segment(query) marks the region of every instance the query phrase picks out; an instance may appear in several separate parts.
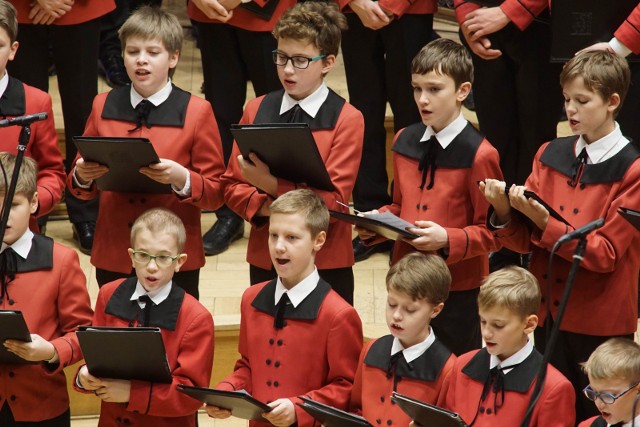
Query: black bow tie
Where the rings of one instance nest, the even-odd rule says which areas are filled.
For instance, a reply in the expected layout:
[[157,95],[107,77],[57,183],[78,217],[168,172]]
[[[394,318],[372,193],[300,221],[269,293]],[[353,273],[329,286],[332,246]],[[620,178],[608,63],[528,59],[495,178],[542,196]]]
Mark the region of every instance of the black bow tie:
[[520,363],[515,364],[503,367],[497,366],[491,369],[483,387],[481,398],[481,402],[485,401],[485,400],[492,391],[494,394],[493,410],[496,415],[498,411],[503,405],[505,393],[504,388],[504,376],[505,378],[504,369],[512,369],[519,365]]
[[430,171],[430,182],[427,187],[427,190],[432,189],[434,182],[436,167],[436,159],[439,152],[443,150],[437,138],[433,135],[429,140],[425,142],[426,146],[421,159],[420,159],[418,168],[422,173],[421,184],[419,188],[423,190],[426,182],[427,172]]
[[150,112],[155,106],[151,102],[146,99],[142,99],[134,109],[136,114],[136,127],[128,131],[131,132],[141,128],[143,124],[148,128],[152,128],[148,123],[148,117]]
[[290,123],[305,123],[304,116],[305,118],[305,111],[301,108],[299,104],[295,104],[291,109],[281,115],[283,122]]
[[568,182],[571,187],[575,187],[581,177],[584,167],[587,163],[589,157],[585,146],[576,158],[572,165],[572,173],[571,180]]
[[145,294],[146,295],[141,295],[138,299],[139,302],[145,303],[144,309],[140,309],[142,310],[143,318],[142,326],[144,327],[148,327],[150,323],[150,319],[151,311],[154,305],[155,305],[149,296]]
[[274,319],[274,329],[282,329],[286,324],[284,319],[286,310],[288,305],[290,305],[290,300],[287,294],[285,292],[281,297],[276,307],[276,311]]

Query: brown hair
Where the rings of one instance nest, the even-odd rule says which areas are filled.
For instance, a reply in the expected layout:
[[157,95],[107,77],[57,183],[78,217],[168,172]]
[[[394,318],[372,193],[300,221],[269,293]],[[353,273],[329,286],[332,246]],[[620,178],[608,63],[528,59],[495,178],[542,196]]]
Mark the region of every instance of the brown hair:
[[[15,190],[15,194],[23,194],[27,199],[31,200],[37,191],[37,164],[32,158],[24,156],[22,162],[18,176]],[[0,152],[0,163],[4,171],[4,175],[0,171],[0,189],[3,193],[7,191],[6,181],[11,181],[16,161],[16,156],[6,152]]]
[[620,104],[614,112],[614,117],[617,115],[625,99],[630,83],[630,70],[627,61],[614,53],[606,51],[586,51],[578,54],[572,58],[565,64],[560,76],[560,84],[564,87],[568,82],[572,81],[578,77],[582,77],[584,82],[584,86],[591,91],[598,93],[607,102],[615,92],[620,96]]
[[[159,39],[170,55],[181,51],[184,36],[182,28],[178,19],[175,15],[165,11],[157,7],[143,6],[139,8],[127,19],[118,32],[123,51],[129,38],[138,37],[145,40]],[[176,70],[171,69],[169,73],[170,78]]]
[[147,230],[153,234],[164,233],[175,236],[179,254],[184,249],[186,238],[186,231],[183,222],[179,217],[169,210],[165,208],[153,208],[146,211],[136,219],[132,227],[130,235],[130,241],[131,247],[135,249],[135,241],[139,232],[143,230]]
[[426,74],[432,71],[438,74],[448,76],[452,78],[457,88],[462,84],[466,82],[472,83],[474,70],[470,55],[467,49],[460,44],[448,39],[441,38],[432,41],[423,47],[413,59],[411,67],[412,74]]
[[271,214],[300,214],[305,218],[305,222],[311,233],[312,237],[316,236],[322,231],[327,231],[329,226],[329,212],[323,200],[319,195],[312,191],[307,189],[296,189],[288,192],[278,197],[270,206],[270,210]]
[[627,380],[631,383],[635,383],[640,382],[640,346],[632,340],[621,338],[612,338],[597,347],[586,362],[582,363],[582,367],[585,373],[592,378],[602,380],[613,378]]
[[348,29],[346,18],[340,11],[337,4],[318,1],[309,1],[300,3],[287,10],[276,24],[272,34],[276,39],[285,38],[308,41],[318,48],[321,54],[328,55],[337,55],[341,40],[341,31]]
[[541,299],[541,295],[537,280],[530,272],[520,267],[509,266],[489,274],[484,280],[479,292],[478,299],[478,306],[482,309],[489,309],[495,307],[503,307],[517,314],[523,318],[530,315],[538,313]]
[[17,13],[15,7],[9,2],[4,0],[0,0],[0,28],[4,29],[7,33],[12,44],[17,40],[18,28]]
[[445,262],[441,257],[431,254],[426,255],[418,252],[414,252],[405,256],[391,267],[386,276],[386,283],[387,291],[392,290],[404,293],[410,296],[414,301],[420,299],[425,299],[432,304],[436,304],[443,303],[448,297],[451,281],[451,274]]

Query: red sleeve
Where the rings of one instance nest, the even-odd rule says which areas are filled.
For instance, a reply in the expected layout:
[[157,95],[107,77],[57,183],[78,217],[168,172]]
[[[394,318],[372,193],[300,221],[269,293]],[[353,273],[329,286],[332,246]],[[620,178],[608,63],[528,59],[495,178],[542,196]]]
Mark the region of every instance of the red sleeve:
[[[329,370],[326,380],[326,385],[318,389],[307,392],[307,396],[314,400],[328,404],[343,410],[348,409],[351,392],[356,371],[356,363],[362,350],[363,334],[361,321],[356,311],[349,305],[334,316],[330,326],[326,348]],[[299,425],[314,425],[314,419],[296,403],[304,403],[297,397],[289,398],[294,404],[296,412],[297,421]]]
[[[174,370],[172,372],[172,384],[161,384],[135,380],[131,381],[131,392],[127,410],[160,417],[167,417],[186,416],[192,414],[201,407],[202,403],[178,391],[176,385],[181,384],[203,387],[209,387],[211,368],[213,361],[213,334],[214,326],[211,314],[203,309],[200,313],[192,318],[190,323],[186,328],[182,336],[174,336],[181,342],[167,344],[180,346]],[[182,310],[189,310],[184,300]]]
[[[72,194],[77,198],[83,200],[91,200],[98,196],[98,191],[96,183],[94,181],[89,189],[80,188],[74,185],[73,176],[75,165],[78,159],[81,158],[80,153],[78,153],[71,167],[70,173],[67,177],[67,187]],[[83,136],[94,136],[99,135],[97,125],[98,120],[99,122],[103,102],[99,102],[98,97],[94,98],[91,112],[86,124]]]
[[[548,7],[548,0],[505,0],[499,7],[516,26],[521,30],[526,29],[534,19],[544,10]],[[469,0],[454,0],[454,4],[457,20],[461,24],[465,21],[467,14],[481,7],[480,5]]]
[[[406,13],[427,13],[434,14],[437,10],[437,2],[434,0],[419,0],[419,2],[407,0],[378,0],[379,4],[381,8],[392,13],[398,18],[402,16]],[[415,7],[417,6],[421,7],[418,9]]]
[[640,54],[640,4],[639,4],[617,30],[614,35],[615,37],[635,54]]

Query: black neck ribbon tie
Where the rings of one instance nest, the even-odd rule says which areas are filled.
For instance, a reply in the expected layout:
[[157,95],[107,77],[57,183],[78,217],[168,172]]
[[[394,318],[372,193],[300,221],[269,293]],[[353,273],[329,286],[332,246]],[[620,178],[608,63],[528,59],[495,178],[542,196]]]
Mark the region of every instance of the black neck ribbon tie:
[[136,114],[136,127],[128,131],[130,133],[142,128],[143,125],[148,128],[152,128],[148,123],[148,117],[150,112],[155,106],[151,102],[144,98],[134,109]]
[[569,184],[571,187],[575,187],[579,181],[583,172],[584,168],[588,161],[588,154],[585,146],[576,158],[572,166],[572,175]]
[[287,307],[290,303],[290,299],[285,292],[281,297],[276,307],[276,311],[274,319],[274,329],[282,329],[286,325],[285,318],[285,312]]
[[300,105],[296,103],[293,107],[282,115],[283,121],[287,123],[304,123],[304,112]]
[[148,327],[150,323],[151,311],[154,305],[155,305],[151,299],[148,295],[141,295],[138,299],[138,301],[145,304],[144,308],[142,309],[143,319],[142,326],[144,327]]
[[425,143],[426,147],[420,160],[418,168],[422,173],[420,189],[424,189],[428,170],[430,173],[430,181],[427,187],[427,191],[433,188],[436,168],[436,160],[438,153],[443,149],[434,135]]

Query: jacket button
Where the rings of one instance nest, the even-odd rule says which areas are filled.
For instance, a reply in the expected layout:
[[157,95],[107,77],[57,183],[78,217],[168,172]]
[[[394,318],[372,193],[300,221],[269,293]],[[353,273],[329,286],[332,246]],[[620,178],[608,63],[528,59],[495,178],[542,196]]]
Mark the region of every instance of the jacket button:
[[388,426],[392,425],[392,420],[388,419],[386,423],[388,424],[386,425],[390,425]]
[[125,425],[130,425],[131,423],[131,421],[127,418],[126,418],[123,420]]
[[376,423],[380,425],[381,423],[381,419],[376,419]]
[[12,299],[9,299],[8,303],[10,304],[8,305],[14,305],[15,303],[16,302]]
[[271,364],[271,360],[269,359],[266,360],[266,365],[270,365]]
[[480,406],[482,407],[479,407],[479,411],[480,413],[484,413],[485,410],[484,407]]
[[579,209],[578,208],[574,208],[573,211],[574,214],[578,214],[579,213]]
[[121,417],[117,417],[116,420],[117,423],[121,423],[122,422],[122,418]]
[[275,386],[273,387],[279,387],[279,383],[278,381],[274,381],[273,385]]
[[269,344],[272,345],[274,344],[274,339],[269,339]]
[[554,300],[553,303],[554,306],[557,307],[559,306],[559,302],[558,300]]
[[10,398],[11,401],[15,401],[16,400],[16,396],[15,395],[11,395]]
[[561,210],[559,211],[564,211],[564,206],[562,205],[560,205],[559,209]]
[[385,401],[384,396],[380,396],[380,402],[384,402]]
[[8,373],[8,374],[10,378],[13,378],[15,375],[15,373],[11,371]]
[[486,410],[486,414],[490,415],[492,412],[491,408],[487,408]]
[[133,224],[133,222],[128,222],[128,228],[132,228]]
[[585,188],[585,184],[583,183],[581,183],[579,188],[582,190]]
[[422,210],[425,211],[428,209],[427,205],[426,204],[422,206]]
[[267,386],[271,386],[272,384],[273,383],[269,380],[266,382]]
[[280,366],[281,365],[279,361],[276,361],[274,364],[274,365],[276,368]]
[[417,208],[419,211],[420,207],[420,205],[419,202],[416,206],[416,210]]
[[278,347],[279,346],[282,346],[283,344],[283,342],[280,338],[277,342]]

